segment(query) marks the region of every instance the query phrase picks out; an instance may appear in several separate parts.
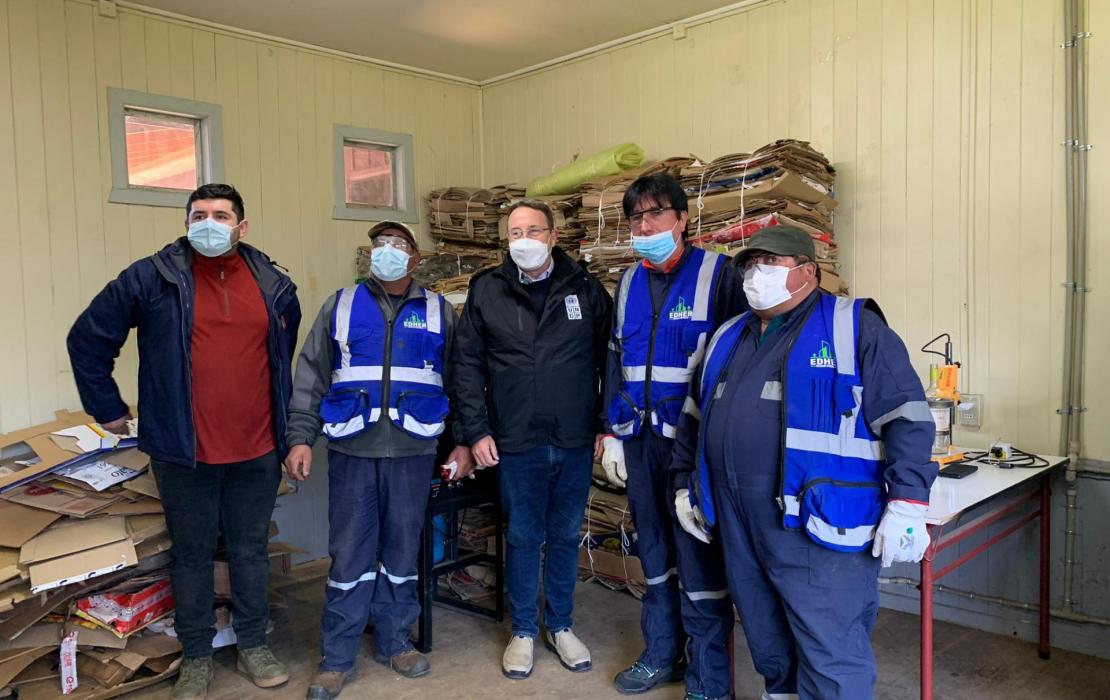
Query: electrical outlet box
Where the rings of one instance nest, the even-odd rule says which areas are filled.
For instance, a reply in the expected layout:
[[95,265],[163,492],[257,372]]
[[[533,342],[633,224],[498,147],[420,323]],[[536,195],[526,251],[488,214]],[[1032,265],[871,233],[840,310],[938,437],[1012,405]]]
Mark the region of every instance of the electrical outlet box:
[[956,411],[957,425],[962,427],[979,429],[982,424],[982,412],[983,396],[974,394],[961,394],[960,401]]

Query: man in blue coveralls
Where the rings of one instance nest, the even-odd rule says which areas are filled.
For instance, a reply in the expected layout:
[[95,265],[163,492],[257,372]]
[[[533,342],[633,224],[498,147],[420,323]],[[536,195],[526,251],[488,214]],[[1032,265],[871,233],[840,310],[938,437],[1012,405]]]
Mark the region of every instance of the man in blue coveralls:
[[691,377],[713,332],[726,320],[747,309],[738,273],[725,257],[685,244],[689,202],[676,179],[663,173],[639,177],[624,194],[623,209],[630,222],[633,248],[645,260],[625,272],[618,288],[607,365],[605,397],[609,435],[602,439],[602,464],[611,483],[626,487],[637,534],[637,553],[643,565],[647,583],[640,619],[645,648],[636,662],[615,677],[616,690],[624,694],[643,693],[664,682],[686,680],[687,699],[727,697],[730,685],[729,660],[726,643],[734,622],[722,570],[720,546],[703,533],[692,536],[678,528],[671,508],[676,499],[668,470],[676,427]]
[[[374,659],[405,677],[417,678],[430,672],[429,659],[414,649],[408,634],[421,612],[417,592],[418,553],[440,435],[449,427],[449,397],[453,391],[449,361],[457,318],[453,309],[439,294],[424,289],[411,278],[420,258],[414,233],[401,222],[383,221],[370,229],[371,275],[363,283],[341,289],[326,300],[302,348],[293,385],[287,439],[291,448],[286,464],[293,479],[306,480],[312,471],[312,446],[322,432],[328,438],[329,522],[329,553],[332,558],[321,625],[322,662],[307,691],[307,700],[332,700],[354,675],[360,640],[369,619],[374,623]],[[456,479],[469,475],[474,466],[468,447],[458,445],[446,460],[457,465]]]
[[729,591],[739,610],[756,671],[765,677],[764,699],[859,700],[871,697],[876,671],[870,638],[878,607],[878,571],[894,561],[919,561],[930,543],[924,518],[937,466],[929,460],[935,426],[902,340],[887,326],[877,306],[869,300],[836,297],[821,293],[812,239],[797,227],[777,226],[758,232],[737,257],[751,311],[723,325],[711,341],[680,421],[672,469],[689,473],[690,495],[676,504],[680,524],[690,532],[718,531],[724,552]]

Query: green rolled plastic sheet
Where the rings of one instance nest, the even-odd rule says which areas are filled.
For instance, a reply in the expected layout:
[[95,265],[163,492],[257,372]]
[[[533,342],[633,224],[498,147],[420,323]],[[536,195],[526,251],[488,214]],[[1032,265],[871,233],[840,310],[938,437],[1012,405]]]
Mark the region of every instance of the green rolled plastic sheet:
[[535,179],[527,185],[526,195],[530,197],[568,194],[576,191],[581,184],[599,178],[618,174],[622,171],[640,166],[644,158],[644,150],[635,143],[627,142],[577,160],[566,167],[550,175]]

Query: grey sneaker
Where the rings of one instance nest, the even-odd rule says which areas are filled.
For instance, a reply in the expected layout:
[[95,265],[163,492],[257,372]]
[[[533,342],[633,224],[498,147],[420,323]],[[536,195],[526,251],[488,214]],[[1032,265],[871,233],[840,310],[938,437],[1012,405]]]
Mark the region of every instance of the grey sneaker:
[[180,668],[179,675],[173,689],[172,696],[173,700],[203,700],[206,696],[208,687],[213,677],[213,665],[211,657],[191,659],[184,659]]
[[272,688],[286,683],[289,678],[287,666],[275,658],[268,646],[263,645],[258,647],[238,650],[237,670],[250,678],[255,685],[262,688]]

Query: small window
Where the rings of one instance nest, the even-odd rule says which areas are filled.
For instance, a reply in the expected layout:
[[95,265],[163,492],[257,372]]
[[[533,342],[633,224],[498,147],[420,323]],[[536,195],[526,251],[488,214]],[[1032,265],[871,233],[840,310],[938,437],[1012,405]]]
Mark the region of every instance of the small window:
[[183,99],[109,88],[109,108],[113,185],[109,200],[113,202],[178,207],[183,207],[188,195],[201,184],[223,180],[221,113],[220,106]]
[[353,143],[348,142],[343,146],[344,161],[345,205],[387,209],[395,207],[393,183],[392,150],[377,145]]
[[391,219],[407,222],[417,222],[412,167],[412,137],[408,135],[337,125],[334,134],[335,155],[336,199],[333,217],[337,219],[368,221],[372,220]]

